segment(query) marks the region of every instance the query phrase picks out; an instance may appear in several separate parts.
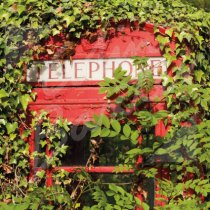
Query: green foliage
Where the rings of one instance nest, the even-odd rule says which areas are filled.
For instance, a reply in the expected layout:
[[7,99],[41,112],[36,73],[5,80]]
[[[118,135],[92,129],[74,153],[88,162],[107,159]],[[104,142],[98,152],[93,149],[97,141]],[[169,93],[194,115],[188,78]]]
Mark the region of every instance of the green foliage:
[[202,9],[203,9],[209,12],[210,10],[210,2],[207,0],[182,0],[183,2],[187,4],[191,4],[196,7]]
[[[126,75],[121,73],[123,69],[118,69],[113,78],[101,83],[101,88],[107,95],[106,97],[115,101],[121,107],[120,112],[113,113],[109,120],[105,115],[99,116],[95,116],[95,121],[87,124],[92,128],[96,128],[102,130],[107,124],[106,130],[112,129],[116,131],[119,141],[123,141],[129,138],[137,148],[133,148],[126,152],[127,156],[124,161],[124,164],[117,167],[116,171],[120,171],[132,168],[136,168],[136,159],[139,155],[144,159],[140,166],[143,169],[135,171],[135,174],[155,178],[157,173],[156,167],[160,164],[163,167],[171,171],[170,179],[163,180],[157,179],[159,186],[159,192],[163,197],[157,198],[157,202],[160,201],[165,203],[164,209],[177,209],[184,208],[188,209],[192,208],[197,209],[208,209],[210,204],[207,202],[201,202],[201,196],[206,197],[210,194],[209,173],[209,129],[209,120],[205,120],[199,124],[197,122],[197,114],[199,113],[201,118],[208,118],[209,94],[209,88],[202,88],[200,81],[195,80],[191,74],[188,66],[182,65],[180,68],[176,67],[173,69],[174,77],[164,77],[163,85],[166,87],[165,98],[168,110],[164,110],[153,113],[148,107],[141,107],[139,111],[139,102],[145,97],[140,94],[152,89],[153,82],[148,81],[145,85],[139,87],[139,82],[149,70],[140,72],[137,82],[127,83],[126,89],[119,85],[122,89],[120,89],[109,97],[109,88],[120,77],[122,82]],[[170,120],[170,129],[165,137],[156,141],[153,130],[159,121],[165,119],[166,123]],[[94,129],[92,131],[93,137],[99,136],[103,137],[100,132],[95,135]],[[139,136],[142,136],[142,144],[137,145]],[[181,123],[187,123],[192,126],[183,127]],[[149,163],[150,169],[144,169]],[[194,180],[188,178],[189,174]],[[105,118],[106,123],[99,123],[104,121]],[[135,108],[131,105],[135,104]],[[145,62],[143,57],[142,62]],[[135,64],[139,61],[134,61]],[[135,93],[138,89],[138,94]],[[129,92],[129,97],[126,96]],[[131,137],[135,135],[135,138]]]
[[129,193],[125,191],[122,187],[111,184],[110,183],[107,191],[105,191],[105,192],[98,187],[95,187],[94,192],[92,195],[94,200],[97,204],[92,206],[93,207],[85,207],[82,209],[87,210],[95,210],[99,209],[104,210],[116,210],[124,208],[125,209],[133,209],[136,205],[136,203],[138,207],[140,205],[140,201]]
[[[94,117],[94,121],[87,124],[92,130],[92,138],[117,138],[121,141],[129,140],[138,147],[126,152],[126,158],[123,165],[119,166],[119,171],[123,168],[134,168],[136,176],[154,177],[157,172],[156,167],[160,165],[162,155],[165,162],[162,166],[170,169],[170,180],[157,180],[161,183],[160,192],[166,206],[156,208],[165,209],[209,209],[209,201],[201,202],[201,196],[207,197],[209,190],[209,138],[210,73],[209,61],[210,37],[210,14],[186,4],[182,4],[179,0],[168,0],[162,1],[154,0],[118,1],[114,0],[70,1],[62,0],[58,1],[46,0],[42,1],[30,0],[9,0],[0,2],[0,149],[0,197],[2,209],[60,209],[79,208],[80,202],[73,195],[76,191],[70,196],[65,190],[66,184],[70,182],[63,170],[56,177],[62,180],[59,188],[38,188],[37,185],[41,185],[46,175],[45,171],[38,171],[34,185],[30,184],[26,178],[29,174],[29,160],[37,156],[46,158],[48,168],[60,165],[60,158],[67,149],[65,145],[60,145],[60,140],[70,128],[69,123],[60,119],[53,124],[44,112],[39,117],[32,114],[33,121],[29,123],[27,118],[30,114],[27,109],[28,103],[35,99],[35,95],[31,90],[31,86],[23,82],[25,66],[30,67],[34,55],[36,59],[43,53],[56,54],[47,46],[43,47],[43,43],[51,35],[64,34],[66,40],[71,42],[72,46],[67,46],[68,51],[60,55],[60,59],[67,58],[73,54],[75,45],[82,37],[88,38],[91,42],[95,40],[96,30],[101,29],[107,39],[111,29],[118,30],[117,23],[123,20],[130,20],[132,30],[134,21],[138,21],[141,27],[146,22],[154,23],[155,29],[155,35],[163,54],[167,61],[167,66],[172,68],[173,76],[165,76],[163,83],[165,90],[165,97],[168,113],[164,111],[153,113],[152,108],[147,106],[149,98],[144,95],[152,89],[154,83],[151,72],[146,65],[146,59],[135,58],[134,64],[141,70],[137,82],[133,84],[123,70],[119,68],[115,71],[114,79],[105,78],[100,84],[102,93],[106,93],[108,99],[114,98],[114,102],[119,106],[119,112],[113,112],[110,118],[104,115]],[[99,188],[93,188],[93,198],[96,203],[91,208],[103,208],[107,205],[118,210],[125,200],[128,209],[136,202],[135,198],[120,188],[110,185],[109,194]],[[42,148],[48,147],[55,150],[55,155],[49,158],[43,154],[29,154],[28,138],[37,124],[42,124],[42,133],[48,137],[40,142]],[[161,118],[167,123],[171,126],[165,138],[158,138],[154,136],[154,128]],[[76,179],[79,183],[78,187],[81,191],[83,184],[92,183],[86,173],[85,179]],[[117,196],[109,203],[103,203],[98,198],[108,199],[113,192]],[[136,159],[140,154],[144,162],[136,167]],[[199,1],[200,7],[208,7],[207,1]],[[177,59],[183,62],[182,66],[174,65]],[[193,181],[186,178],[191,172],[194,177]],[[180,125],[187,123],[194,126],[184,128]],[[168,28],[165,34],[157,26]],[[138,146],[138,141],[140,134],[143,142]],[[169,45],[175,40],[176,42],[172,50]],[[149,208],[142,202],[144,209]],[[189,188],[193,193],[187,193]],[[150,169],[143,169],[149,165]],[[203,122],[198,125],[199,121]]]
[[[69,209],[71,206],[71,199],[68,192],[64,189],[62,187],[56,186],[51,188],[31,186],[30,190],[31,190],[26,197],[22,198],[13,198],[13,204],[6,204],[2,202],[0,204],[1,209],[4,210],[16,210],[14,209],[21,210],[34,210],[38,209],[51,210],[62,207],[64,209]],[[53,200],[53,205],[49,205],[49,202],[52,202]]]
[[[159,121],[168,117],[168,112],[163,110],[153,113],[153,107],[148,108],[146,105],[150,99],[145,98],[145,93],[148,93],[153,87],[154,81],[150,69],[141,70],[147,67],[146,60],[135,56],[134,61],[134,65],[142,65],[138,75],[138,80],[131,82],[125,74],[125,71],[119,68],[116,71],[113,79],[106,79],[102,82],[100,84],[102,92],[106,92],[106,98],[115,101],[118,107],[117,108],[118,112],[110,110],[112,114],[109,118],[103,114],[98,116],[94,116],[94,120],[86,124],[91,130],[91,138],[110,137],[116,137],[119,143],[128,139],[135,147],[128,150],[124,159],[124,163],[119,165],[116,169],[116,172],[121,172],[124,170],[135,169],[136,180],[140,174],[146,177],[154,177],[157,171],[156,169],[146,170],[138,170],[136,167],[136,159],[141,155],[145,161],[146,165],[146,159],[154,152],[153,145],[155,143],[154,138],[155,138],[153,130]],[[115,87],[119,82],[119,90],[110,96],[110,90],[112,93],[112,87]],[[143,140],[142,144],[138,145],[139,136],[143,136]],[[150,146],[146,145],[149,137],[151,139]],[[147,203],[141,203],[146,208],[147,210]],[[103,130],[107,131],[105,136]],[[125,78],[127,82],[124,83]],[[115,83],[115,86],[111,85]],[[139,166],[143,168],[143,165]]]

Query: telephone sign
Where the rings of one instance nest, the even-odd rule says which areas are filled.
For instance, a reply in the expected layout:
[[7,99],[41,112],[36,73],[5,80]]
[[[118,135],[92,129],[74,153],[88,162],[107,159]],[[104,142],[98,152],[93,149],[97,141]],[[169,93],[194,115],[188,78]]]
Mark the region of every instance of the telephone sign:
[[[68,60],[58,61],[60,60],[55,60],[39,62],[35,62],[30,69],[27,70],[27,82],[47,82],[54,81],[52,82],[79,81],[98,81],[102,80],[106,77],[112,78],[114,71],[117,67],[122,67],[122,69],[127,71],[127,75],[130,75],[132,79],[136,79],[140,70],[139,70],[134,66],[131,58],[113,58],[105,59],[99,58],[101,59],[76,59],[72,61]],[[161,57],[150,57],[148,60],[148,64],[153,72],[154,78],[160,78],[160,75],[167,71],[165,59]]]

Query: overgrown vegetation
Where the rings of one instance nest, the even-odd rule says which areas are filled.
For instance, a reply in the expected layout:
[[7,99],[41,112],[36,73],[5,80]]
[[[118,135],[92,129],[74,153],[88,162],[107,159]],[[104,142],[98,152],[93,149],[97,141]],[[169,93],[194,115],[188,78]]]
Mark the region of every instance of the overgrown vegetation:
[[[86,37],[91,41],[97,40],[96,29],[102,29],[104,37],[108,37],[110,30],[118,30],[118,21],[130,21],[132,30],[137,20],[142,27],[147,21],[154,24],[156,38],[160,44],[160,48],[167,61],[167,65],[173,68],[172,76],[165,76],[163,81],[167,111],[151,112],[152,108],[145,105],[148,101],[139,93],[149,91],[153,86],[153,80],[149,70],[139,74],[139,79],[133,84],[129,84],[130,78],[120,69],[116,69],[114,79],[106,79],[101,85],[102,91],[107,91],[107,99],[116,94],[115,103],[121,106],[122,112],[116,113],[109,117],[104,115],[96,117],[94,121],[87,125],[92,128],[91,135],[96,142],[105,137],[117,137],[120,141],[131,140],[133,145],[138,145],[136,149],[131,148],[127,151],[124,164],[120,165],[116,170],[135,168],[134,181],[135,177],[153,177],[158,185],[159,194],[163,195],[158,199],[166,206],[156,206],[155,209],[209,209],[208,195],[210,191],[209,174],[210,117],[209,113],[210,97],[210,14],[187,5],[182,4],[179,0],[148,0],[126,1],[122,0],[88,1],[45,0],[41,1],[33,0],[7,0],[0,3],[0,86],[0,191],[1,209],[75,209],[84,207],[84,209],[131,209],[138,204],[148,209],[147,205],[138,201],[134,196],[138,190],[134,184],[131,191],[127,191],[121,186],[111,184],[106,188],[101,188],[100,180],[94,180],[85,172],[70,174],[61,170],[54,175],[55,186],[50,188],[43,186],[48,170],[60,164],[60,158],[67,148],[60,145],[60,140],[71,127],[68,121],[59,119],[53,124],[44,112],[38,116],[27,112],[28,103],[36,98],[29,84],[24,83],[24,66],[30,67],[34,59],[47,58],[69,59],[74,53],[74,47],[82,37]],[[42,154],[29,154],[29,137],[37,123],[42,125],[42,131],[46,138],[41,142],[43,147],[50,146],[55,149],[56,154],[50,158]],[[29,179],[30,159],[37,155],[45,159],[44,170],[37,172],[35,179]],[[153,132],[154,126],[162,119],[168,127],[167,136],[156,139]],[[63,47],[60,52],[56,38],[52,38],[51,45],[43,46],[49,36],[61,36]],[[158,179],[156,175],[158,167],[166,169],[168,179]],[[134,64],[144,67],[146,60],[137,58]],[[144,162],[136,167],[136,158],[140,155]],[[89,191],[92,197],[87,200],[82,195]],[[167,28],[166,34],[159,30],[158,25]],[[174,39],[176,44],[172,50],[169,45]],[[176,67],[174,60],[180,60],[182,64]],[[127,108],[132,116],[135,120],[128,118]],[[142,136],[142,144],[138,144],[138,136]],[[142,170],[137,170],[148,165],[150,169]],[[148,198],[144,189],[144,202]],[[132,103],[134,98],[139,103]],[[31,121],[27,118],[31,115]]]
[[210,2],[207,0],[183,0],[184,3],[193,5],[194,6],[200,9],[203,9],[209,12],[210,10]]

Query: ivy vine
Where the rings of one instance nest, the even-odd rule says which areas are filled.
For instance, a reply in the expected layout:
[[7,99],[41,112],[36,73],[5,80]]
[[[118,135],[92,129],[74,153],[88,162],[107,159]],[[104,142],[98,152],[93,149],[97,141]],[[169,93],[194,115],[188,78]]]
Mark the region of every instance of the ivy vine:
[[[129,84],[130,79],[122,69],[116,69],[114,79],[106,79],[102,84],[102,92],[107,91],[107,99],[116,94],[115,103],[131,109],[136,121],[129,119],[126,112],[116,113],[109,118],[104,115],[96,117],[94,121],[86,125],[92,128],[91,135],[96,142],[105,137],[113,138],[117,136],[123,141],[129,138],[138,147],[127,151],[124,164],[120,165],[116,170],[135,168],[135,176],[152,177],[159,183],[159,194],[162,195],[157,203],[164,203],[164,207],[156,205],[155,209],[209,209],[210,205],[209,198],[210,189],[209,176],[210,115],[209,111],[210,101],[210,13],[203,11],[182,3],[178,0],[101,0],[81,1],[53,0],[9,0],[0,2],[0,134],[0,205],[2,209],[77,209],[87,205],[84,209],[120,209],[125,207],[125,200],[128,209],[132,209],[136,205],[141,205],[144,209],[148,209],[146,190],[142,189],[145,195],[142,203],[134,196],[137,189],[133,186],[133,193],[128,193],[121,187],[110,184],[106,190],[100,188],[101,184],[93,179],[84,171],[71,175],[64,171],[58,171],[54,178],[58,185],[50,188],[42,186],[46,176],[45,170],[36,172],[36,180],[29,180],[30,168],[30,159],[40,156],[46,158],[47,166],[52,168],[60,163],[60,158],[66,151],[66,146],[60,147],[60,141],[65,132],[72,128],[68,121],[60,119],[52,123],[45,112],[39,115],[27,112],[28,103],[35,100],[36,96],[30,85],[24,82],[25,66],[30,67],[34,59],[50,58],[69,59],[75,53],[74,49],[82,37],[86,37],[92,42],[96,41],[99,28],[106,39],[112,31],[119,31],[118,24],[125,21],[130,22],[131,30],[136,29],[136,22],[140,29],[146,23],[154,23],[154,33],[167,64],[172,70],[171,75],[164,75],[163,84],[165,91],[164,99],[168,110],[154,113],[144,105],[147,100],[139,94],[139,90],[148,92],[153,86],[153,79],[149,70],[139,74],[139,78],[134,85]],[[52,148],[57,149],[56,155],[49,159],[43,154],[30,154],[29,149],[29,138],[37,123],[41,125],[44,133],[50,140]],[[154,141],[156,137],[152,134],[154,127],[162,119],[168,128],[166,136]],[[168,170],[168,179],[161,180],[157,178],[157,165]],[[86,204],[83,195],[86,191],[91,192],[93,203]],[[132,98],[139,99],[135,106],[142,105],[143,110],[134,110],[132,106]],[[142,165],[150,167],[144,171],[141,165],[136,166],[136,159],[140,155],[143,159]],[[145,65],[145,60],[136,58],[134,64]],[[74,188],[68,192],[68,186],[72,179]],[[169,162],[154,161],[165,157]],[[48,140],[42,140],[42,146],[46,147]],[[138,136],[142,136],[142,144],[138,144]],[[119,95],[119,91],[126,93],[123,97]],[[150,146],[145,142],[149,138]],[[163,31],[159,26],[167,29]],[[177,65],[177,59],[181,64]]]

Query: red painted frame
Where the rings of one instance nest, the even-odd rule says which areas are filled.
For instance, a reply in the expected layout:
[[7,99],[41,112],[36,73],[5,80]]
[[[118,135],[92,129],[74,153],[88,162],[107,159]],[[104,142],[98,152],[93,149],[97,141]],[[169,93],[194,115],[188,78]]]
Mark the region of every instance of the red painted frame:
[[[38,93],[36,101],[29,105],[29,110],[34,110],[38,111],[42,109],[49,111],[51,117],[54,118],[58,117],[58,107],[61,111],[61,116],[76,124],[82,124],[87,121],[90,120],[93,114],[100,114],[102,108],[107,106],[107,102],[103,99],[104,95],[98,95],[98,81],[93,81],[91,82],[68,82],[62,83],[58,82],[36,83],[31,83],[34,88],[34,91]],[[129,23],[121,23],[124,33],[123,35],[119,32],[117,36],[103,43],[109,42],[107,46],[102,45],[101,48],[97,46],[97,42],[92,44],[88,43],[88,41],[84,39],[77,45],[75,54],[72,59],[91,58],[119,58],[135,56],[143,56],[160,57],[161,55],[158,44],[154,36],[154,25],[150,24],[146,24],[141,30],[137,30],[131,31]],[[161,85],[161,80],[156,80],[154,89],[147,95],[151,102],[154,102],[154,100],[157,96],[161,98],[161,103],[157,103],[154,107],[154,111],[165,109],[165,105],[163,95],[163,88]],[[47,186],[52,186],[53,183],[52,174],[57,170],[63,169],[71,173],[78,169],[78,167],[57,167],[52,170],[47,170],[47,178],[46,182]],[[84,168],[87,172],[96,173],[113,173],[115,167],[111,166],[103,167]],[[155,127],[155,136],[164,136],[166,132],[166,128],[161,120]],[[138,38],[138,41],[145,44],[146,49],[138,48],[133,45],[136,49],[127,47],[125,43],[133,43],[134,38]],[[30,179],[33,179],[33,176],[36,170],[42,169],[37,167],[34,171],[34,162],[32,159],[30,163],[31,167]],[[30,152],[34,152],[34,133],[30,139]],[[86,111],[88,107],[88,112],[86,116],[78,121],[78,117]],[[159,27],[161,33],[165,34],[165,28]],[[46,151],[47,155],[51,156],[52,152],[47,149]],[[179,65],[181,61],[177,61],[172,64],[175,65]],[[129,171],[125,171],[122,173],[132,173],[133,169]],[[174,49],[174,43],[172,43],[170,48]],[[168,74],[171,74],[171,68],[168,69]],[[139,195],[137,196],[140,198],[143,196]],[[104,114],[108,114],[105,110]],[[54,108],[57,111],[53,111]]]
[[[138,30],[139,26],[137,21],[135,24],[137,29],[132,31],[129,22],[124,22],[119,24],[118,28],[120,28],[116,34],[112,34],[113,37],[107,40],[104,40],[103,37],[100,37],[101,41],[92,43],[87,40],[82,38],[80,43],[78,43],[75,50],[76,52],[72,59],[94,59],[105,58],[129,58],[133,56],[156,57],[161,57],[162,55],[158,43],[155,39],[154,32],[154,25],[147,23],[142,27]],[[56,87],[60,86],[62,87],[85,86],[97,86],[99,81],[81,81],[71,82],[67,81],[63,82],[32,82],[31,85],[37,87]],[[51,38],[46,42],[46,45],[57,45],[58,51],[59,53],[59,47],[61,47],[65,40],[62,35],[60,38],[58,35],[56,41]],[[40,56],[40,60],[54,60],[53,56],[47,55],[49,56],[43,55],[45,56]],[[165,34],[166,29],[159,27],[160,33]],[[161,79],[156,79],[154,84],[161,84]],[[171,43],[171,48],[174,49],[175,47],[174,43]],[[100,30],[98,33],[101,34]],[[167,72],[170,73],[170,70]]]

